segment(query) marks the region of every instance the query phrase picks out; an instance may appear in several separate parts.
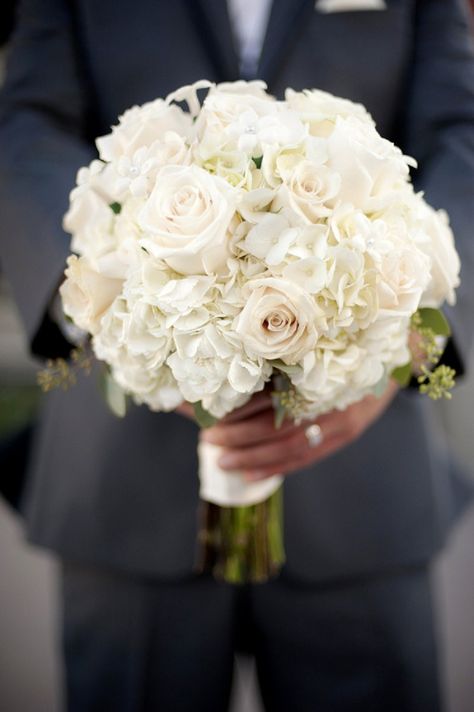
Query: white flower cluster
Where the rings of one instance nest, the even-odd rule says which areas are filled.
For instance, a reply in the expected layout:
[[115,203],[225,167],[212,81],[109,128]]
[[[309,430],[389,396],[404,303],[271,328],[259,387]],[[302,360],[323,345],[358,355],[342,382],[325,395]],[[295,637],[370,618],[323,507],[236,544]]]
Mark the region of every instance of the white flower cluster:
[[[65,313],[92,335],[96,357],[107,362],[117,383],[137,401],[157,410],[171,410],[184,400],[200,403],[218,418],[244,403],[270,379],[275,369],[286,373],[313,415],[345,406],[376,390],[396,367],[409,361],[407,342],[411,315],[421,306],[439,307],[445,300],[453,304],[460,264],[446,216],[431,209],[410,184],[409,167],[414,162],[377,133],[373,120],[363,107],[321,91],[287,92],[285,102],[272,99],[263,82],[239,82],[216,85],[203,81],[126,112],[108,135],[97,140],[100,159],[80,170],[64,225],[74,238],[62,292]],[[208,92],[201,106],[197,91]]]

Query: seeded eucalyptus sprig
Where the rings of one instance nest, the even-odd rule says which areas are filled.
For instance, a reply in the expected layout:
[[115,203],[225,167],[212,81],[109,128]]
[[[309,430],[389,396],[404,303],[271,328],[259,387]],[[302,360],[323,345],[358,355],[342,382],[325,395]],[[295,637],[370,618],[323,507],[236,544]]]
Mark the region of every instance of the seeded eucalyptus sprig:
[[275,428],[280,428],[284,420],[287,418],[296,422],[302,421],[307,413],[308,403],[292,384],[290,379],[286,373],[277,370],[273,376],[273,389],[271,394],[275,416]]
[[[420,366],[417,378],[420,393],[428,395],[431,399],[436,400],[442,398],[451,399],[452,395],[450,391],[455,385],[456,371],[447,365],[437,365],[443,353],[443,348],[441,348],[437,337],[448,337],[452,334],[449,325],[444,315],[440,310],[431,308],[421,308],[411,318],[411,330],[420,337],[419,348],[425,358],[425,363]],[[394,370],[391,376],[403,386],[407,385],[413,373],[413,367],[411,361],[403,366]]]
[[69,361],[63,358],[49,359],[46,363],[46,367],[38,372],[37,377],[37,382],[43,392],[48,392],[56,388],[60,388],[66,390],[77,383],[78,374],[83,371],[87,376],[91,372],[93,361],[93,355],[89,345],[84,345],[74,348],[71,352]]

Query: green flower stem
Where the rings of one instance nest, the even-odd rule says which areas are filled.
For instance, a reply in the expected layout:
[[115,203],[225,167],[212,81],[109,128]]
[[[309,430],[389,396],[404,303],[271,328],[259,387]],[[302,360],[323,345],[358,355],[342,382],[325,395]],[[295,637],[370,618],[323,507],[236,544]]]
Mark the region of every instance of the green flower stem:
[[285,560],[283,541],[282,520],[282,488],[280,487],[265,501],[254,505],[239,507],[220,507],[214,504],[203,502],[201,527],[199,536],[200,548],[197,567],[200,572],[211,572],[216,579],[236,584],[264,582],[278,573]]

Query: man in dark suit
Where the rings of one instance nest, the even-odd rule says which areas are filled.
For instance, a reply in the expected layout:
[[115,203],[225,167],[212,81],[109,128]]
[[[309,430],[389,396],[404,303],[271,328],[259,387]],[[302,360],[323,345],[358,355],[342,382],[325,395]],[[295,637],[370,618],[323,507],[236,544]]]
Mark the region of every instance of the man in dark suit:
[[[67,393],[53,393],[44,404],[23,505],[30,541],[54,550],[63,560],[64,630],[69,710],[226,710],[235,648],[245,646],[254,653],[264,700],[268,710],[434,712],[440,708],[428,565],[444,541],[455,510],[451,464],[441,437],[432,430],[428,406],[415,393],[397,394],[392,386],[380,401],[370,399],[347,412],[328,416],[344,433],[328,456],[328,439],[304,457],[284,461],[285,474],[304,464],[305,468],[285,481],[285,525],[287,564],[280,578],[266,585],[237,588],[192,574],[196,535],[196,425],[180,414],[156,414],[135,407],[123,422],[114,418],[101,401],[93,378]],[[0,108],[0,204],[3,263],[20,307],[34,353],[41,355],[65,355],[70,348],[50,312],[70,243],[60,226],[76,171],[95,155],[93,137],[106,133],[122,110],[204,77],[216,81],[238,79],[240,72],[265,78],[272,93],[280,96],[285,88],[318,87],[364,103],[377,121],[379,130],[420,161],[416,182],[434,205],[449,210],[466,276],[474,265],[472,184],[474,175],[474,63],[464,0],[317,0],[275,0],[271,3],[231,3],[232,29],[225,3],[216,0],[160,1],[24,0],[21,4]],[[456,347],[450,342],[444,357],[453,364],[467,351],[472,333],[473,296],[466,277],[452,318]],[[221,425],[217,435],[236,457],[245,458],[250,426],[268,415],[268,403],[258,412],[243,411],[238,434]],[[245,25],[252,9],[253,24]]]

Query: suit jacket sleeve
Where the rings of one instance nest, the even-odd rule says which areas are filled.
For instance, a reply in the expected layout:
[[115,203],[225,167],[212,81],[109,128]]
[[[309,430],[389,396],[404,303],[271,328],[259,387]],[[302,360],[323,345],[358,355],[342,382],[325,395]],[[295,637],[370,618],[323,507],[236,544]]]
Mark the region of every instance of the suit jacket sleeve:
[[6,79],[0,99],[0,209],[1,263],[19,307],[33,351],[48,356],[60,355],[65,346],[53,324],[46,317],[47,307],[58,285],[69,248],[69,238],[61,227],[62,217],[68,205],[68,198],[78,168],[89,162],[95,153],[89,135],[93,135],[88,126],[89,91],[77,55],[72,17],[64,0],[26,0],[20,4],[16,28],[9,50]]
[[449,347],[447,360],[459,371],[462,365],[456,363],[456,349],[464,364],[468,358],[474,330],[474,291],[472,284],[474,269],[474,54],[467,4],[462,0],[418,0],[414,47],[415,53],[408,97],[403,101],[404,117],[404,149],[419,161],[420,168],[414,180],[417,189],[424,191],[427,199],[434,207],[447,209],[462,262],[461,285],[458,291],[458,302],[455,308],[446,310],[453,329],[453,343]]

